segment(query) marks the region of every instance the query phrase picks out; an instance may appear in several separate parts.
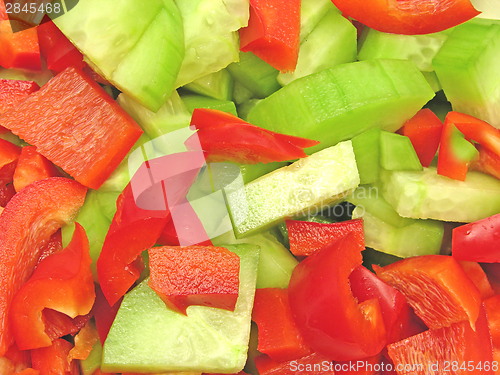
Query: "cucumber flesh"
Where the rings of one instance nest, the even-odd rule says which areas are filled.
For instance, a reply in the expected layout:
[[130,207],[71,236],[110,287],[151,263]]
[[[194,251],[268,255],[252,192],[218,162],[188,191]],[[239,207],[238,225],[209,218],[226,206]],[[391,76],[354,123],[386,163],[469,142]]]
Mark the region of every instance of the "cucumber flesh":
[[364,218],[365,245],[379,251],[400,257],[406,257],[439,253],[444,233],[444,227],[442,222],[431,220],[422,220],[403,218],[393,208],[381,195],[381,190],[376,186],[365,185],[358,187],[351,196],[347,197],[347,201],[356,205],[353,214],[353,218]]
[[277,78],[279,71],[255,55],[251,52],[240,52],[238,62],[230,64],[227,69],[236,81],[238,82],[251,92],[254,98],[265,98],[278,90],[282,87],[277,80]]
[[248,101],[253,98],[254,94],[253,92],[249,90],[241,83],[235,80],[233,92],[233,96],[232,97],[234,102],[238,105]]
[[80,366],[82,375],[93,375],[96,370],[100,368],[101,364],[102,354],[102,345],[99,339],[93,346],[91,351],[87,358],[83,360],[80,360]]
[[444,91],[454,110],[474,116],[488,122],[494,126],[500,129],[500,108],[497,104],[500,100],[500,71],[497,66],[500,58],[500,24],[489,25],[476,22],[468,22],[455,28],[434,58],[432,63]]
[[410,218],[431,219],[454,222],[473,222],[500,213],[500,180],[485,174],[474,171],[468,172],[465,182],[453,180],[437,174],[436,168],[432,166],[421,171],[381,171],[382,195],[401,216]]
[[244,188],[226,189],[226,196],[228,207],[236,238],[247,237],[266,230],[283,221],[294,216],[304,216],[313,211],[320,212],[325,206],[338,202],[359,184],[359,177],[351,141],[346,141],[302,159],[286,167],[281,168],[247,184]]
[[357,33],[356,29],[350,21],[344,17],[335,9],[330,9],[319,22],[307,37],[300,45],[298,60],[296,68],[293,73],[280,73],[278,76],[279,83],[284,86],[296,79],[324,70],[343,63],[353,62],[357,60]]
[[376,182],[379,178],[380,162],[380,136],[381,130],[377,126],[360,134],[352,139],[352,143],[356,159],[356,161],[360,177],[360,184],[367,184]]
[[301,10],[300,41],[302,42],[310,33],[315,27],[318,23],[329,10],[333,10],[339,14],[341,13],[334,5],[331,0],[301,0]]
[[435,95],[422,74],[411,61],[397,60],[372,60],[339,65],[333,68],[295,80],[277,92],[259,102],[249,113],[248,118],[250,123],[276,132],[318,140],[320,144],[306,150],[307,153],[312,153],[352,138],[373,127],[380,127],[384,130],[393,131],[398,129]]
[[200,95],[185,95],[181,97],[188,111],[192,113],[196,108],[203,108],[219,110],[224,112],[228,112],[236,116],[237,116],[237,111],[234,102],[228,100],[224,100],[216,99]]
[[380,135],[380,163],[381,167],[387,170],[412,170],[421,171],[423,168],[412,144],[409,138],[398,134],[382,131]]
[[444,43],[448,36],[443,33],[437,33],[422,35],[405,35],[385,33],[365,27],[361,37],[363,41],[358,52],[358,57],[359,61],[377,59],[394,59],[411,60],[415,62],[419,70],[429,72],[434,71],[432,64],[432,60]]
[[259,257],[259,248],[253,245],[240,244],[223,246],[240,256],[240,276],[239,295],[234,312],[202,306],[190,306],[187,310],[187,316],[168,309],[165,304],[147,284],[147,279],[125,296],[104,345],[103,360],[101,368],[102,372],[144,372],[155,373],[188,371],[192,372],[227,373],[236,373],[242,370],[246,362],[251,322],[251,314],[255,290]]
[[123,93],[119,95],[117,101],[120,105],[141,127],[148,136],[152,139],[179,129],[189,126],[191,118],[191,114],[187,109],[184,103],[175,89],[170,97],[162,107],[155,113],[144,107]]
[[295,258],[273,235],[268,232],[259,234],[239,240],[235,238],[234,233],[231,231],[219,237],[212,239],[213,246],[219,246],[223,244],[243,244],[245,243],[260,246],[260,251],[259,266],[258,270],[256,288],[280,288],[287,289],[292,272],[298,262]]
[[217,72],[212,73],[198,79],[197,79],[186,85],[183,88],[197,94],[203,95],[221,100],[231,100],[234,86],[234,81],[231,75],[225,68]]

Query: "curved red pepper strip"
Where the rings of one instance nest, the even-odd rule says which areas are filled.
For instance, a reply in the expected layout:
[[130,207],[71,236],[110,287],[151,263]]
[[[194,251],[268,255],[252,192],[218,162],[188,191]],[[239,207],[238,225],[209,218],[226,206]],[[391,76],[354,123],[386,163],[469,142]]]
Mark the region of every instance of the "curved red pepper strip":
[[289,286],[289,298],[290,308],[296,324],[305,340],[313,349],[333,360],[342,361],[361,359],[378,354],[385,346],[387,339],[381,310],[377,299],[371,299],[361,303],[354,297],[350,287],[349,276],[353,270],[362,263],[362,257],[357,238],[350,232],[344,237],[327,245],[304,260],[293,270]]
[[21,153],[21,147],[15,145],[5,140],[0,138],[0,187],[4,187],[13,180],[13,176]]
[[0,279],[4,281],[0,282],[0,356],[2,356],[13,341],[13,337],[9,322],[9,312],[14,295],[30,277],[35,267],[44,244],[48,242],[52,234],[61,226],[71,222],[84,202],[86,192],[86,188],[78,182],[64,178],[50,178],[33,183],[15,195],[9,202],[0,216],[0,267]]
[[73,345],[64,339],[56,339],[50,346],[32,350],[31,353],[33,369],[40,371],[40,374],[50,374],[79,375],[80,373],[78,363],[77,361],[68,362],[68,356],[70,351],[73,347]]
[[88,240],[82,226],[76,223],[75,232],[70,243],[65,249],[46,258],[39,263],[31,278],[17,292],[12,302],[10,317],[11,326],[18,346],[21,350],[33,349],[51,345],[51,341],[48,335],[44,332],[45,328],[41,316],[42,309],[49,308],[61,312],[73,318],[79,315],[84,315],[91,311],[95,298],[95,293],[92,275],[90,267],[92,261],[89,254]]

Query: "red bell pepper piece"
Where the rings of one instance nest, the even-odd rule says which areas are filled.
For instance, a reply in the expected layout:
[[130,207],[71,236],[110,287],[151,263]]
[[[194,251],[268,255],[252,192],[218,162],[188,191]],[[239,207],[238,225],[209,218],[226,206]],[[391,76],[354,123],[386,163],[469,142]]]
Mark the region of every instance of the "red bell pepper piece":
[[412,0],[391,2],[381,1],[373,1],[367,2],[363,0],[331,0],[342,12],[369,27],[383,32],[399,34],[425,34],[437,32],[444,30],[462,23],[480,14],[472,5],[469,0],[455,0],[445,1],[423,0]]
[[459,112],[451,111],[446,116],[445,122],[453,123],[465,136],[466,138],[477,142],[495,153],[495,154],[500,156],[500,129],[496,129],[488,123],[472,116],[464,114]]
[[16,23],[19,21],[12,21],[4,20],[0,22],[0,66],[9,69],[21,69],[39,72],[41,71],[41,60],[37,34],[36,29],[31,28],[13,33],[11,25]]
[[40,371],[32,369],[33,368],[28,368],[23,370],[20,372],[16,374],[20,375],[39,375],[40,373]]
[[365,250],[364,240],[363,223],[363,219],[357,219],[335,223],[320,223],[292,220],[287,220],[286,224],[289,236],[290,244],[290,251],[296,256],[308,256],[320,249],[325,245],[339,239],[349,233],[353,233],[356,238],[360,251]]
[[74,338],[75,346],[70,350],[68,358],[69,360],[78,359],[83,360],[87,358],[92,350],[95,343],[99,340],[99,336],[94,321],[89,320],[86,325],[82,328]]
[[104,344],[122,301],[121,297],[113,306],[110,306],[99,285],[100,284],[96,284],[96,297],[95,302],[93,308],[93,312],[97,330],[101,343]]
[[40,49],[44,58],[46,59],[48,68],[57,72],[60,72],[73,65],[79,69],[83,69],[85,65],[82,54],[57,27],[51,20],[37,27],[38,35],[40,42]]
[[19,102],[25,99],[31,94],[39,89],[39,86],[35,82],[31,81],[8,80],[0,79],[0,114],[2,114],[13,107]]
[[11,184],[7,184],[6,186],[0,188],[0,207],[5,207],[10,200],[14,196],[16,192],[12,183]]
[[41,318],[44,325],[45,329],[44,331],[51,341],[69,334],[73,335],[78,332],[79,328],[78,328],[73,324],[73,320],[67,315],[56,310],[47,308],[42,311],[42,316]]
[[79,375],[80,373],[78,363],[75,361],[68,361],[68,355],[73,346],[71,343],[63,339],[55,339],[51,346],[35,349],[31,351],[33,369],[38,370],[41,375]]
[[436,329],[449,326],[454,323],[467,320],[473,328],[480,310],[481,298],[479,291],[456,260],[449,256],[433,255],[428,255],[404,259],[384,267],[372,266],[380,279],[397,289],[406,297],[408,302],[414,309],[417,314],[429,328]]
[[15,169],[17,165],[19,157],[21,153],[21,147],[15,145],[5,140],[0,138],[0,187],[3,187],[12,182]]
[[13,177],[13,183],[16,191],[20,191],[21,189],[35,181],[51,177],[56,177],[61,176],[60,171],[55,166],[55,165],[42,155],[38,153],[35,146],[24,146],[22,149]]
[[71,242],[65,249],[46,258],[38,264],[36,269],[32,276],[19,290],[14,297],[10,312],[11,327],[20,350],[34,349],[51,345],[51,340],[45,332],[41,314],[44,308],[48,308],[65,313],[73,318],[79,315],[84,315],[90,312],[95,299],[95,294],[93,280],[90,268],[92,262],[89,254],[88,241],[82,226],[76,223],[75,231]]
[[222,247],[204,246],[170,247],[153,247],[148,251],[149,255],[150,277],[148,284],[170,308],[185,314],[188,306],[193,305],[209,306],[234,311],[238,296],[240,260],[237,255]]
[[254,358],[255,364],[260,375],[283,375],[298,374],[300,373],[310,375],[333,375],[335,374],[333,362],[328,358],[318,353],[313,353],[311,354],[291,361],[283,362],[279,362],[275,361],[265,354],[260,355]]
[[[117,210],[105,239],[101,253],[96,264],[99,281],[102,291],[110,305],[114,305],[127,291],[139,277],[141,271],[137,266],[136,261],[143,251],[153,246],[168,222],[170,214],[170,210],[183,200],[204,162],[203,153],[199,152],[185,152],[164,156],[144,163],[120,196],[117,201]],[[154,176],[152,181],[150,175]]]
[[237,117],[217,110],[203,109],[194,109],[191,125],[197,128],[198,132],[190,137],[185,143],[189,150],[199,150],[200,146],[207,154],[207,162],[230,161],[247,164],[266,163],[291,160],[306,157],[303,149],[317,145],[317,141],[272,132],[245,122]]
[[4,2],[3,0],[0,0],[0,21],[9,20],[8,14],[7,14]]
[[78,69],[68,68],[48,82],[42,89],[33,94],[21,103],[13,110],[6,113],[0,119],[0,125],[5,127],[32,145],[37,146],[37,151],[86,186],[96,189],[103,183],[122,160],[142,133],[141,129],[125,111],[94,81]]
[[400,332],[399,327],[395,326],[399,315],[403,313],[407,305],[406,298],[398,291],[381,280],[373,273],[363,266],[359,266],[353,270],[349,277],[351,288],[353,295],[360,303],[372,299],[378,299],[379,304],[382,314],[387,335],[387,343],[398,341],[404,337],[399,337]]
[[344,361],[360,359],[375,355],[381,351],[385,345],[387,339],[382,315],[378,300],[374,299],[359,303],[353,295],[349,284],[349,274],[363,262],[358,242],[354,234],[350,233],[344,237],[327,245],[304,260],[293,270],[289,286],[289,301],[292,314],[299,330],[306,342],[315,350],[333,360]]
[[490,284],[486,275],[486,274],[479,264],[479,263],[472,261],[468,261],[456,260],[460,265],[480,292],[482,301],[496,295]]
[[[466,320],[438,329],[432,329],[388,346],[388,352],[394,364],[396,369],[400,369],[398,373],[411,374],[442,374],[446,373],[461,374],[493,374],[492,369],[493,363],[492,348],[489,328],[484,309],[481,308],[474,331]],[[405,372],[400,370],[407,368]]]
[[13,341],[13,337],[9,323],[9,312],[14,295],[30,277],[36,265],[43,246],[60,226],[71,222],[84,202],[86,192],[86,188],[77,182],[66,178],[50,178],[33,183],[14,196],[10,201],[0,216],[0,266],[0,279],[4,280],[0,285],[0,356],[2,356]]
[[402,128],[397,132],[409,138],[414,148],[423,167],[428,167],[431,163],[437,152],[441,138],[443,123],[430,109],[426,108],[421,110],[414,116],[404,124]]
[[62,242],[62,237],[61,230],[58,230],[52,235],[50,239],[46,244],[42,246],[39,258],[38,259],[38,263],[45,258],[50,255],[63,249]]
[[469,169],[479,171],[490,175],[500,180],[500,156],[491,151],[485,147],[481,145],[475,145],[478,150],[479,154],[477,158],[473,160],[469,166]]
[[289,71],[294,71],[297,64],[299,47],[300,43],[299,37],[300,33],[300,8],[301,4],[300,0],[250,0],[250,17],[248,26],[239,30],[240,38],[240,47],[241,51],[246,52],[250,51],[277,69],[284,72]]
[[500,295],[497,295],[483,301],[483,305],[485,309],[491,334],[492,339],[492,343],[495,348],[500,349]]
[[157,244],[168,246],[189,246],[193,245],[208,246],[213,246],[213,245],[198,216],[188,201],[184,200],[182,204],[173,209],[171,217],[157,241]]
[[262,353],[266,354],[275,361],[280,362],[284,362],[303,357],[312,353],[312,351],[302,338],[296,326],[291,313],[288,300],[288,289],[266,288],[256,290],[253,310],[252,313],[252,320],[256,322],[259,332],[258,346],[257,350]]
[[24,368],[31,367],[31,358],[30,351],[21,351],[18,347],[16,343],[13,343],[9,348],[5,354],[4,358],[8,359],[11,363],[13,367],[18,368]]
[[447,117],[443,128],[438,157],[437,173],[455,180],[465,181],[468,168],[468,166],[474,155],[469,153],[473,149],[477,155],[477,151],[471,143],[467,148],[467,141],[461,138],[462,135],[457,128]]
[[465,260],[478,262],[491,263],[500,262],[500,248],[497,241],[500,237],[500,214],[498,214],[475,222],[460,226],[454,229],[452,233],[452,253],[454,258],[458,260]]

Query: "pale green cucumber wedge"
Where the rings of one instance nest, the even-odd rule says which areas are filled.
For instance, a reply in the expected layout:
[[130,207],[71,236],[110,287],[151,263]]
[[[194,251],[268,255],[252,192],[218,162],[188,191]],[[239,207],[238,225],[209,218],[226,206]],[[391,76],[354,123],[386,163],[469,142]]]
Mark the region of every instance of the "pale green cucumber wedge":
[[212,73],[197,79],[183,87],[183,88],[195,93],[221,100],[231,100],[234,86],[234,81],[231,75],[225,68],[217,72]]
[[367,184],[376,182],[379,178],[380,162],[380,136],[381,130],[377,127],[366,131],[357,136],[352,139],[352,143],[356,159],[358,170],[360,177],[360,184]]
[[149,110],[132,99],[123,93],[118,96],[117,101],[120,105],[141,127],[148,136],[153,139],[170,132],[176,130],[189,126],[191,118],[191,114],[187,109],[184,103],[175,89],[165,104],[156,113]]
[[247,121],[249,112],[253,109],[253,107],[261,100],[259,99],[250,99],[246,101],[245,101],[239,105],[237,107],[238,116],[245,121]]
[[236,116],[237,116],[237,111],[234,102],[227,100],[222,100],[200,95],[183,95],[181,98],[186,106],[187,110],[191,113],[197,108],[203,108],[219,110],[223,112],[228,112]]
[[183,86],[197,79],[218,71],[224,68],[231,63],[239,60],[239,39],[237,30],[247,25],[249,16],[249,7],[248,0],[174,0],[182,16],[185,44],[185,56],[174,87]]
[[331,0],[301,0],[301,14],[300,37],[301,43],[310,33],[314,29],[318,23],[329,10],[333,10],[340,14],[341,12],[334,5]]
[[500,69],[498,69],[498,62],[500,58],[500,24],[481,24],[477,22],[468,22],[455,28],[434,58],[432,63],[444,91],[454,110],[474,116],[486,121],[500,129],[500,108],[498,104],[500,100]]
[[228,70],[234,79],[252,93],[252,97],[257,98],[265,98],[278,90],[282,87],[277,80],[277,78],[279,71],[255,55],[251,52],[240,52],[239,57],[239,61],[228,66]]
[[394,208],[401,216],[411,218],[432,219],[455,222],[472,222],[500,213],[500,180],[485,174],[473,171],[468,172],[465,182],[454,180],[438,175],[435,166],[420,171],[381,171],[382,195]]
[[233,92],[232,100],[238,105],[248,101],[253,98],[254,94],[253,92],[249,90],[241,83],[237,81],[235,81]]
[[333,68],[295,80],[277,92],[258,103],[248,114],[249,123],[277,132],[318,140],[320,144],[306,150],[307,153],[312,153],[351,138],[373,127],[380,127],[384,130],[393,131],[398,129],[433,97],[434,93],[423,76],[413,62],[401,60],[372,60],[339,65]]
[[382,131],[380,135],[380,166],[385,169],[390,170],[414,170],[421,171],[423,169],[415,150],[409,138],[399,134]]
[[165,103],[174,88],[175,81],[184,57],[184,41],[181,15],[173,0],[150,0],[147,7],[135,0],[116,1],[82,0],[71,11],[53,21],[83,54],[87,62],[100,74],[122,91],[126,93],[142,105],[155,112]]
[[225,191],[228,207],[236,238],[247,237],[263,231],[293,216],[306,216],[311,209],[317,211],[341,200],[359,185],[359,177],[351,141],[346,141],[300,160],[286,167],[281,168],[247,184],[243,187],[232,190],[228,187]]
[[389,203],[382,198],[380,189],[376,186],[365,185],[356,189],[352,195],[345,199],[356,206],[353,212],[353,219],[364,218],[365,245],[379,251],[400,257],[406,257],[433,254],[438,254],[440,250],[444,231],[442,222],[431,220],[421,220],[404,218],[400,216]]
[[168,309],[165,304],[148,285],[146,280],[125,296],[104,345],[103,363],[101,368],[103,372],[181,372],[236,373],[243,369],[247,356],[253,303],[259,258],[259,248],[253,245],[227,245],[226,248],[240,256],[240,275],[239,296],[234,312],[221,309],[199,306],[188,306],[187,316]]
[[337,9],[330,9],[300,45],[298,60],[296,68],[293,73],[280,73],[278,76],[278,82],[283,86],[288,84],[294,80],[344,63],[353,62],[357,60],[357,31],[353,24],[339,13]]
[[17,80],[29,81],[33,81],[41,87],[47,83],[50,79],[54,77],[54,74],[51,70],[47,69],[46,63],[42,58],[42,70],[40,73],[27,71],[23,71],[14,69],[8,69],[0,68],[0,79]]
[[396,59],[411,60],[415,62],[419,70],[429,72],[434,71],[432,64],[432,60],[443,44],[448,36],[444,33],[437,33],[422,35],[405,35],[385,33],[365,27],[361,36],[362,42],[358,54],[359,61],[377,59]]
[[260,256],[256,287],[259,288],[288,288],[289,281],[294,268],[299,263],[296,259],[273,235],[268,232],[241,239],[236,239],[233,232],[230,231],[225,234],[211,240],[214,246],[220,246],[224,244],[250,244],[260,246]]

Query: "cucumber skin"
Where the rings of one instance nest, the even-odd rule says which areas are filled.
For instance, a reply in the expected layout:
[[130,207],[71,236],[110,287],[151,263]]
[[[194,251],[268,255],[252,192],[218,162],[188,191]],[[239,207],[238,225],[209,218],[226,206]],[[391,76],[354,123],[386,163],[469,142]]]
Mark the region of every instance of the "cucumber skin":
[[381,170],[380,176],[383,197],[388,201],[401,216],[418,219],[431,219],[454,222],[473,222],[500,213],[500,180],[485,174],[474,171],[468,172],[465,182],[454,180],[438,175],[435,167],[430,167],[420,171],[389,171]]
[[305,150],[310,154],[349,139],[369,129],[377,126],[385,130],[394,132],[398,129],[430,100],[436,95],[413,62],[400,60],[373,60],[361,62],[343,64],[327,70],[298,79],[258,103],[247,116],[250,123],[276,132],[318,140],[320,144]]

